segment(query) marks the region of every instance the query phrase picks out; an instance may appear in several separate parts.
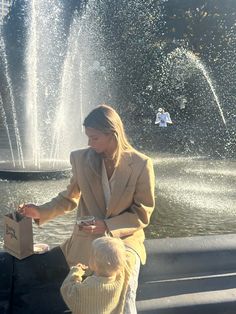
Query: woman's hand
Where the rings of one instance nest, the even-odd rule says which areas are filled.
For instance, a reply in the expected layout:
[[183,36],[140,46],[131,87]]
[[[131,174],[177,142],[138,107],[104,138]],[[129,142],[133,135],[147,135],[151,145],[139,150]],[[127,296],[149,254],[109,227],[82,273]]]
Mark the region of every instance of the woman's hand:
[[102,220],[95,220],[94,224],[88,225],[83,225],[81,228],[81,230],[89,234],[103,234],[107,231],[107,227],[104,221]]
[[37,206],[33,204],[23,204],[19,206],[18,212],[23,215],[29,217],[33,218],[34,219],[40,219],[40,214],[38,210],[38,206]]

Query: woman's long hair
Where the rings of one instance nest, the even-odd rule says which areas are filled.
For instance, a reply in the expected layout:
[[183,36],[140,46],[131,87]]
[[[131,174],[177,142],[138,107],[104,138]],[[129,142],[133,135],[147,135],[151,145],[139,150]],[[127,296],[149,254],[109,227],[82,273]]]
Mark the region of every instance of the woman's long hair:
[[121,156],[124,151],[133,151],[135,150],[129,142],[126,135],[122,121],[120,117],[116,111],[111,107],[104,104],[97,107],[91,111],[85,119],[83,125],[86,128],[93,128],[102,132],[106,134],[113,134],[115,139],[117,143],[117,148],[115,152],[113,157],[116,161],[114,166],[117,166],[119,162]]

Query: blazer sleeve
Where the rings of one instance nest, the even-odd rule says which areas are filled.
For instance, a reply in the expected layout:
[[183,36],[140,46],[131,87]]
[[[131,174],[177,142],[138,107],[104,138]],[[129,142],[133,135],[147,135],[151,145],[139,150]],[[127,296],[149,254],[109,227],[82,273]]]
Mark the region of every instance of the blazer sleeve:
[[40,218],[37,222],[40,225],[47,221],[52,219],[57,216],[65,214],[67,212],[72,210],[78,206],[78,204],[80,197],[80,189],[77,181],[76,170],[76,165],[73,153],[71,153],[70,157],[70,161],[72,168],[72,176],[70,180],[70,182],[65,191],[59,193],[57,197],[54,198],[50,201],[44,204],[39,206]]
[[155,205],[155,198],[154,194],[155,180],[153,165],[151,159],[147,159],[143,168],[137,180],[135,190],[133,197],[133,202],[131,206],[125,210],[120,214],[116,216],[106,219],[105,222],[112,236],[119,237],[124,237],[132,234],[140,229],[144,228],[149,224],[151,215],[154,209]]

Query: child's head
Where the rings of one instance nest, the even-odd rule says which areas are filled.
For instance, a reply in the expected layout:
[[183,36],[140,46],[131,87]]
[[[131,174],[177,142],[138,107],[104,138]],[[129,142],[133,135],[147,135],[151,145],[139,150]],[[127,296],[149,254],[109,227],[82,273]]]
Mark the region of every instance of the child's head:
[[106,236],[96,239],[92,243],[92,249],[89,264],[91,270],[96,272],[98,275],[105,276],[110,276],[116,273],[122,269],[125,264],[126,260],[126,252],[125,247],[122,241],[119,238],[105,237]]

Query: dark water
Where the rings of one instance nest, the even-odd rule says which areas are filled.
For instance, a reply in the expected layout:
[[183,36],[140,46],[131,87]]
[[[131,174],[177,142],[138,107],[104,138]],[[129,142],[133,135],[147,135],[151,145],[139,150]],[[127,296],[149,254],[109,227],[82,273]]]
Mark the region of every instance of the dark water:
[[[185,236],[231,233],[236,233],[236,160],[214,160],[203,158],[183,157],[179,155],[157,154],[152,154],[155,167],[156,179],[156,207],[152,217],[150,226],[146,230],[146,234],[147,238],[175,237]],[[4,180],[0,181],[0,194],[1,198],[0,221],[0,247],[2,247],[3,241],[3,216],[13,207],[17,204],[24,202],[32,202],[38,204],[42,204],[50,199],[66,187],[68,180],[63,178],[62,180],[41,181],[21,182]],[[53,246],[59,244],[71,234],[75,219],[75,211],[45,224],[42,228],[34,227],[34,242],[45,242]]]

